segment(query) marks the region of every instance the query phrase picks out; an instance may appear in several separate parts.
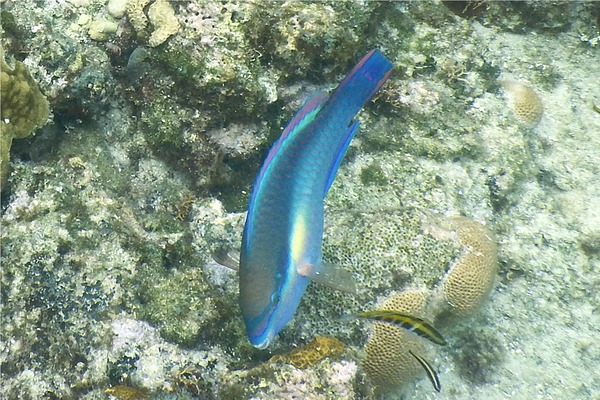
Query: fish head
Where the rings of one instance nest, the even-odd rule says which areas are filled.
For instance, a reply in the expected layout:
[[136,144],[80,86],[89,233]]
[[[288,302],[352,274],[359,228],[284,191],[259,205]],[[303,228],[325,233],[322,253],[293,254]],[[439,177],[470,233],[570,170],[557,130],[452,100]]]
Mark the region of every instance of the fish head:
[[287,260],[285,267],[279,268],[277,272],[269,277],[256,275],[246,276],[240,275],[240,279],[245,282],[240,287],[240,305],[249,340],[257,348],[264,349],[271,343],[273,339],[293,317],[302,296],[309,282],[308,278],[298,275],[296,267],[291,260]]

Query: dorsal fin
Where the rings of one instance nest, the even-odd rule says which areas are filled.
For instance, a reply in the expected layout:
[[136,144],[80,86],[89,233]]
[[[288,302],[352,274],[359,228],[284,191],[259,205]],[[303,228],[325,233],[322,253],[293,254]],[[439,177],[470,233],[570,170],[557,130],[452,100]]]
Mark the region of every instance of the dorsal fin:
[[343,158],[352,139],[357,132],[359,128],[359,121],[355,120],[349,127],[343,140],[341,141],[337,151],[336,157],[333,163],[330,167],[328,178],[325,186],[323,194],[323,198],[325,197],[335,178],[340,165]]
[[301,131],[308,123],[312,122],[323,106],[329,97],[327,93],[322,91],[318,91],[309,98],[288,124],[279,138],[272,146],[262,166],[258,176],[255,182],[255,187],[259,187],[265,172],[277,153],[281,146],[286,140],[289,137],[293,137],[296,133]]

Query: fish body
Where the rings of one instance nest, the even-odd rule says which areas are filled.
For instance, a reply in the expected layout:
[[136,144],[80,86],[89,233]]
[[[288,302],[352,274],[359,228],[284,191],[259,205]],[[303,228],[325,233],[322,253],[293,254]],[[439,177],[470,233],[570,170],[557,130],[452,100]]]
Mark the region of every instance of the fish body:
[[428,361],[424,358],[414,353],[413,351],[409,350],[409,353],[416,359],[418,363],[422,366],[426,373],[428,378],[437,392],[441,392],[441,383],[439,377],[437,373]]
[[374,310],[372,311],[368,311],[357,314],[358,317],[385,322],[396,325],[427,339],[436,344],[443,345],[448,344],[441,334],[429,323],[421,318],[391,310]]
[[275,336],[293,317],[311,276],[324,275],[321,248],[323,230],[324,198],[334,179],[341,161],[352,138],[358,129],[358,121],[353,118],[389,77],[393,65],[377,50],[373,50],[362,59],[330,95],[321,91],[312,96],[297,113],[271,148],[256,178],[249,203],[242,241],[239,274],[240,306],[250,342],[258,348],[266,348]]

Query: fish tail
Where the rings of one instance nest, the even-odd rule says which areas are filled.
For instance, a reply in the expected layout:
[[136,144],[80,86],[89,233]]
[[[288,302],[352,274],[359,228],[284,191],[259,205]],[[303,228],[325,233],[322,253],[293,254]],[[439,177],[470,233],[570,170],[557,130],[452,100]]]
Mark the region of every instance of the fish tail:
[[340,119],[349,123],[360,110],[364,106],[386,81],[389,77],[393,66],[389,60],[378,50],[374,49],[362,58],[353,69],[339,85],[331,95],[329,101],[330,104],[337,104],[336,113]]

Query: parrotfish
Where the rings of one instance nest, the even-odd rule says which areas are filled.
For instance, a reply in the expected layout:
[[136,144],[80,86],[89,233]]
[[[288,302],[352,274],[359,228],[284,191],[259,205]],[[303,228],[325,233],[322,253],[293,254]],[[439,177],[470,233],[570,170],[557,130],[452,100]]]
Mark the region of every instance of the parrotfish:
[[318,92],[309,98],[289,123],[278,140],[273,144],[255,180],[251,195],[243,234],[239,268],[239,302],[250,343],[263,350],[292,318],[311,279],[327,278],[339,286],[347,286],[339,278],[340,274],[328,271],[328,264],[323,261],[321,248],[324,218],[324,199],[332,183],[351,140],[358,130],[359,122],[354,117],[387,80],[392,70],[392,65],[379,50],[372,50],[358,63],[330,95],[325,92]]

